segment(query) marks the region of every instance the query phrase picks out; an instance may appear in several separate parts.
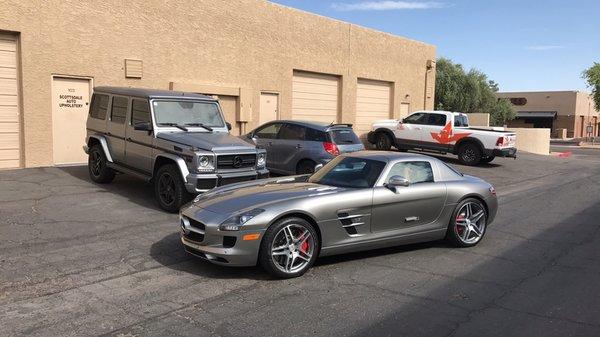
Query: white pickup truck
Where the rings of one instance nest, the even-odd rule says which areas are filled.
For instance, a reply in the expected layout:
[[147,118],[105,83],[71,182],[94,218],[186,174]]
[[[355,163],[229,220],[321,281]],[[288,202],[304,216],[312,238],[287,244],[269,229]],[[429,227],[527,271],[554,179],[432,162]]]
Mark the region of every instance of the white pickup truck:
[[492,129],[474,128],[469,127],[467,114],[455,112],[437,111],[417,111],[402,120],[382,120],[374,122],[367,138],[370,143],[375,145],[378,150],[390,150],[393,145],[400,151],[411,150],[428,151],[440,153],[454,153],[464,165],[476,165],[480,163],[489,163],[497,156],[516,158],[516,137],[515,133]]

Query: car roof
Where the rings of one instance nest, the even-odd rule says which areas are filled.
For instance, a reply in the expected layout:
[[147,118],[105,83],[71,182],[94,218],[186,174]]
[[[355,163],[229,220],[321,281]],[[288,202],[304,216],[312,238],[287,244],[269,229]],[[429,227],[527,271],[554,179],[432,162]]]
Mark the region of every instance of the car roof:
[[271,122],[271,123],[275,122],[286,123],[294,124],[315,129],[322,131],[327,131],[333,128],[352,128],[352,124],[331,122],[330,123],[324,122],[315,121],[297,120],[276,120]]
[[168,98],[191,99],[198,99],[216,101],[213,97],[196,93],[176,91],[155,89],[123,87],[103,86],[94,87],[94,92],[99,92],[119,95],[130,96],[145,98]]
[[438,160],[434,158],[426,155],[413,153],[405,153],[389,151],[383,151],[363,150],[365,151],[360,151],[344,154],[344,156],[358,158],[363,158],[382,161],[390,162],[402,159],[403,160],[425,160],[423,159],[432,160]]

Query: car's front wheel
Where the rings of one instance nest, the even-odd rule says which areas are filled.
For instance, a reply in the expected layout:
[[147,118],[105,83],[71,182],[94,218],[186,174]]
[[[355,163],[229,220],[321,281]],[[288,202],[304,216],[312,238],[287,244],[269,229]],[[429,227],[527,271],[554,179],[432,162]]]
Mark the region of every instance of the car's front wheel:
[[392,145],[392,140],[390,136],[385,133],[381,132],[377,134],[375,146],[376,146],[377,150],[389,151],[391,149]]
[[154,180],[155,194],[160,207],[165,210],[172,213],[176,213],[185,202],[187,202],[190,196],[186,190],[178,168],[173,164],[167,164],[160,167],[157,171]]
[[269,227],[265,233],[260,248],[259,261],[263,268],[270,274],[279,278],[291,278],[303,275],[314,263],[318,255],[320,246],[318,235],[316,231],[310,223],[303,219],[294,217],[279,220]]
[[470,247],[479,243],[485,234],[487,222],[487,215],[486,208],[480,200],[472,198],[467,198],[458,204],[456,207],[449,225],[446,237],[454,246],[461,247]]

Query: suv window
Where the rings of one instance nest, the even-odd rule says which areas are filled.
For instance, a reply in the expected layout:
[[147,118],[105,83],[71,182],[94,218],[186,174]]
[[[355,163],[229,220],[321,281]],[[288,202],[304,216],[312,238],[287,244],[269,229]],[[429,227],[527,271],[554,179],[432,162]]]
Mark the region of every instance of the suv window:
[[302,126],[293,124],[285,124],[282,128],[280,132],[278,137],[279,139],[292,140],[304,140],[305,138],[306,128]]
[[403,120],[403,123],[408,124],[427,124],[426,121],[427,114],[425,113],[416,113],[407,117]]
[[339,144],[357,144],[361,143],[359,138],[358,137],[354,132],[352,129],[348,128],[349,129],[341,129],[331,130],[330,133],[332,139],[334,143]]
[[128,105],[128,98],[124,97],[113,96],[112,104],[111,109],[111,121],[115,123],[122,124],[125,122],[127,109]]
[[445,126],[446,122],[446,116],[442,114],[438,114],[430,113],[426,115],[428,115],[427,122],[428,125],[441,126]]
[[270,124],[258,129],[254,132],[254,136],[260,139],[275,139],[282,125],[281,123],[273,123],[275,124]]
[[434,182],[434,178],[432,168],[430,163],[425,161],[412,161],[410,162],[403,162],[397,163],[392,167],[385,180],[386,183],[388,183],[390,178],[395,175],[398,175],[408,179],[411,184],[421,183],[428,182]]
[[149,104],[147,100],[133,99],[132,102],[132,110],[131,125],[134,125],[138,123],[149,122],[151,121],[150,115]]
[[103,120],[106,118],[108,107],[108,102],[109,98],[108,95],[98,94],[93,94],[90,110],[90,117]]
[[323,131],[318,130],[311,128],[306,128],[305,136],[305,140],[307,141],[326,142],[327,142],[327,134]]
[[454,126],[457,127],[468,127],[468,119],[466,116],[462,115],[455,115]]

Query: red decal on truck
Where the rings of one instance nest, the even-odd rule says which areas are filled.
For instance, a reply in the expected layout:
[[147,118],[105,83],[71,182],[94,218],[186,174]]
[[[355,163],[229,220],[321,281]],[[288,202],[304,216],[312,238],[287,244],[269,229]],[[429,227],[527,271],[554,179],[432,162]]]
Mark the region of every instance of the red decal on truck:
[[441,133],[431,133],[432,138],[436,140],[438,142],[442,144],[446,144],[457,141],[461,139],[470,135],[472,133],[459,133],[453,134],[452,126],[451,122],[448,122],[444,128],[439,132]]

